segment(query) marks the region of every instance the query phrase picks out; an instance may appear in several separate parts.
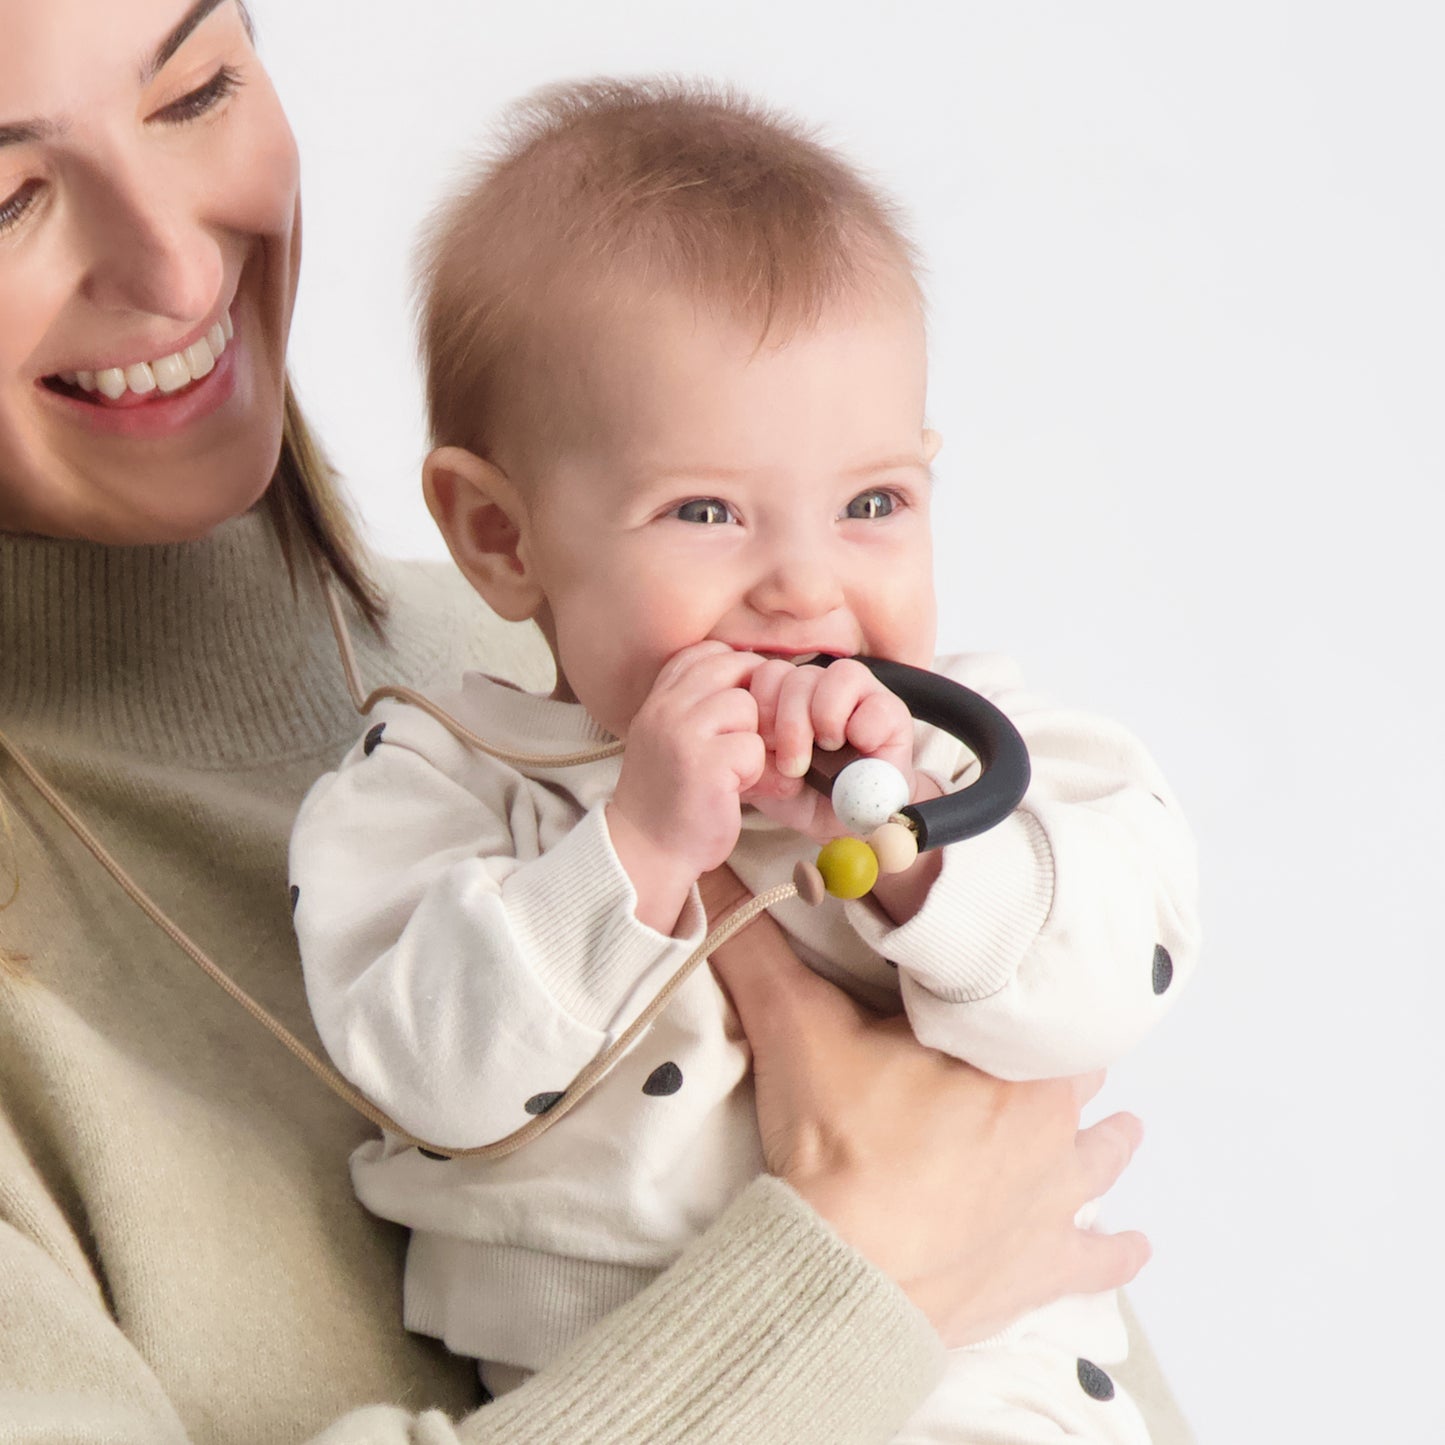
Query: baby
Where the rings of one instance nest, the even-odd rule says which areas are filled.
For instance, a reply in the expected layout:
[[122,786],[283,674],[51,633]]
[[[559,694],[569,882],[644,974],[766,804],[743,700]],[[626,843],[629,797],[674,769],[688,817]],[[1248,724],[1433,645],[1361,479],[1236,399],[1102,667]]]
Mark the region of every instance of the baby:
[[[578,766],[503,764],[464,745],[417,708],[385,704],[363,742],[307,796],[292,843],[298,931],[317,1029],[338,1067],[406,1130],[449,1149],[488,1144],[547,1110],[578,1072],[632,1020],[706,933],[696,879],[726,861],[755,893],[783,882],[840,827],[825,799],[801,782],[813,751],[850,745],[902,769],[915,802],[969,785],[979,765],[956,739],[918,724],[859,662],[799,667],[800,657],[875,655],[938,670],[996,701],[1028,741],[1034,778],[1020,811],[983,836],[927,854],[858,901],[786,902],[773,911],[806,962],[877,1010],[906,1013],[919,1038],[1005,1078],[1079,1073],[1112,1062],[1162,1014],[1196,955],[1193,848],[1168,789],[1140,745],[1118,727],[1037,701],[997,656],[936,658],[929,472],[939,439],[925,427],[925,324],[913,256],[888,204],[847,165],[792,124],[733,96],[678,85],[599,83],[543,93],[520,112],[506,143],[438,217],[425,261],[423,334],[434,450],[425,465],[425,495],[459,568],[502,617],[537,621],[556,659],[556,689],[542,698],[473,673],[442,706],[492,745],[556,758],[624,738],[623,754]],[[389,1137],[363,1145],[352,1159],[356,1192],[375,1213],[410,1226],[405,1322],[478,1359],[491,1388],[508,1388],[650,1282],[762,1167],[743,1039],[720,988],[702,968],[588,1099],[539,1139],[501,1160],[440,1159]],[[1105,1369],[1127,1349],[1114,1299],[1067,1300],[950,1359],[948,1376],[901,1438],[919,1441],[1147,1440],[1139,1414]]]

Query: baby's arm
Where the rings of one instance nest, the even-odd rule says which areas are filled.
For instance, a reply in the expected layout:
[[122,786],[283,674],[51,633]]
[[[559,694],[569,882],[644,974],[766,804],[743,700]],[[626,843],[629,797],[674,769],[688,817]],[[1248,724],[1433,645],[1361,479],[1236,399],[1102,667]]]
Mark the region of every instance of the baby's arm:
[[[1049,706],[1023,692],[1015,667],[1002,658],[978,656],[943,660],[938,670],[992,699],[1015,723],[1029,747],[1034,775],[1020,811],[986,834],[938,851],[939,871],[917,913],[899,925],[866,899],[847,905],[850,920],[867,942],[899,966],[904,1003],[919,1039],[1004,1078],[1047,1077],[1093,1070],[1121,1056],[1155,1022],[1194,967],[1198,940],[1193,842],[1159,770],[1137,740],[1113,722]],[[968,785],[978,768],[972,754],[933,735],[918,759],[950,791]]]
[[674,938],[649,927],[636,916],[637,895],[613,848],[602,806],[590,810],[551,848],[539,849],[540,811],[549,801],[508,768],[483,764],[422,713],[410,708],[383,708],[386,728],[381,745],[355,749],[338,770],[318,781],[303,804],[292,839],[291,872],[308,997],[322,1041],[341,1072],[406,1130],[436,1143],[461,1148],[492,1142],[524,1124],[619,1032],[701,939],[705,921],[695,895],[683,902]]

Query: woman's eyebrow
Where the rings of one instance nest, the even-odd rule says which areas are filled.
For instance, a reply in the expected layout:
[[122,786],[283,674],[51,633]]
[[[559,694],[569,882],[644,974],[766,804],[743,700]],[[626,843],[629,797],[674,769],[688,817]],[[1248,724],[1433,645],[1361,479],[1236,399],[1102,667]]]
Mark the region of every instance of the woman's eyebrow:
[[50,139],[62,131],[64,127],[51,122],[35,120],[0,125],[0,148]]
[[199,25],[216,9],[231,0],[195,0],[175,27],[166,35],[141,73],[142,84],[148,84],[175,54]]
[[[141,84],[147,84],[175,54],[199,25],[216,9],[233,0],[195,0],[176,26],[166,35],[148,62],[142,67]],[[52,139],[64,131],[64,125],[42,120],[27,120],[18,122],[0,124],[0,148]],[[242,0],[235,0],[248,33],[251,29],[250,18]]]

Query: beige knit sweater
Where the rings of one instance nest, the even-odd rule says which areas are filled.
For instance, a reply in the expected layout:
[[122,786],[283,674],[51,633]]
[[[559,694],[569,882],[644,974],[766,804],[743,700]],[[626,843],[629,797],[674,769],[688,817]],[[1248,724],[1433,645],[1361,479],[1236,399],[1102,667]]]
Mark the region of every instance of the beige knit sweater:
[[[12,845],[21,880],[17,901],[0,915],[0,949],[23,958],[0,966],[0,1441],[386,1445],[468,1442],[883,1442],[927,1392],[940,1368],[937,1338],[897,1289],[846,1248],[780,1183],[759,1180],[677,1266],[526,1387],[477,1410],[474,1365],[400,1329],[401,1235],[354,1202],[345,1161],[368,1129],[154,930],[2,758],[0,762],[13,842],[0,825],[0,901],[6,896]],[[314,1045],[289,925],[285,846],[296,803],[364,726],[350,707],[315,587],[293,594],[267,524],[250,516],[193,545],[125,549],[0,537],[0,722],[166,910],[293,1031]],[[476,664],[536,686],[546,665],[532,634],[488,618],[446,569],[407,563],[387,569],[396,595],[385,648],[355,629],[365,680],[434,681]],[[1127,1377],[1162,1442],[1188,1440],[1141,1341]]]

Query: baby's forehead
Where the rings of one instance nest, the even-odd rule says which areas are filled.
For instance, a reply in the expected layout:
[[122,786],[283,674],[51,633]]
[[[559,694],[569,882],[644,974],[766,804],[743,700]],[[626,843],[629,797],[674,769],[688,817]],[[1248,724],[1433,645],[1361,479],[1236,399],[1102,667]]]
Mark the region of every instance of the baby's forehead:
[[892,457],[926,468],[921,442],[926,385],[925,334],[918,302],[893,286],[829,308],[820,316],[769,327],[759,315],[701,301],[681,291],[610,297],[604,307],[573,306],[533,332],[536,350],[513,415],[512,441],[536,460],[580,459],[612,458],[650,479],[671,474],[700,481],[733,469],[751,476],[777,476],[780,486],[798,472],[848,473]]
[[671,281],[660,283],[603,270],[593,277],[573,275],[565,287],[551,287],[538,295],[534,312],[522,322],[537,356],[546,355],[551,381],[570,374],[580,381],[602,382],[638,353],[659,346],[714,360],[720,365],[747,365],[825,338],[882,326],[922,356],[927,350],[926,316],[911,276],[882,273],[867,277],[848,292],[813,302],[757,304],[751,298],[711,293]]
[[766,313],[762,308],[737,304],[732,298],[699,295],[684,288],[620,285],[614,281],[587,294],[578,293],[538,314],[531,332],[540,362],[536,384],[607,393],[618,379],[631,379],[640,370],[732,372],[773,368],[781,360],[814,358],[820,366],[837,348],[868,339],[926,365],[926,327],[919,299],[902,285],[883,280],[815,309]]

